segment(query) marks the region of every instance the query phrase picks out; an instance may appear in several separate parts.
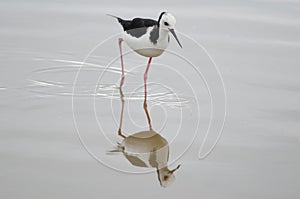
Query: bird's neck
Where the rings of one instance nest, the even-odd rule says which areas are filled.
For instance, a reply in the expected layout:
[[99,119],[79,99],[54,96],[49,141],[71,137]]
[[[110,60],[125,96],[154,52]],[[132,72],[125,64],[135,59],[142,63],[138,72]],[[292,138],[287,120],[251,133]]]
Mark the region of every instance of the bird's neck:
[[163,166],[165,167],[157,168],[157,172],[159,173],[168,172],[170,171],[167,166]]
[[163,40],[168,38],[168,35],[169,31],[165,29],[161,28],[159,28],[159,39]]

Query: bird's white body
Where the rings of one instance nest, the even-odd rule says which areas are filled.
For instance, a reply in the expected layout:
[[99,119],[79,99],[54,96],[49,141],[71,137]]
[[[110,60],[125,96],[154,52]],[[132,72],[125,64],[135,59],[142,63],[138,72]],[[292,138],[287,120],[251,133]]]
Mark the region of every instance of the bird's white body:
[[129,47],[137,53],[143,56],[148,57],[157,57],[161,55],[168,46],[169,42],[169,31],[160,28],[159,31],[159,37],[156,44],[152,43],[149,38],[150,36],[151,30],[152,32],[154,28],[158,28],[156,27],[148,27],[147,30],[146,34],[138,38],[132,36],[126,32],[124,32],[123,37],[123,39]]

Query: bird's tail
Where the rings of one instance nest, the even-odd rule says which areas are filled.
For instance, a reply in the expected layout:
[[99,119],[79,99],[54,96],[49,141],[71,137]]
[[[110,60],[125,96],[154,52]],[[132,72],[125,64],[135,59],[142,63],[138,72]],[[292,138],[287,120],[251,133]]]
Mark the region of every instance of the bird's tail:
[[117,145],[114,149],[107,151],[107,154],[114,154],[118,152],[123,152],[124,151],[124,147],[119,143],[117,143]]
[[121,18],[114,15],[108,14],[106,14],[106,15],[117,19],[119,23],[122,23],[123,19],[121,19]]

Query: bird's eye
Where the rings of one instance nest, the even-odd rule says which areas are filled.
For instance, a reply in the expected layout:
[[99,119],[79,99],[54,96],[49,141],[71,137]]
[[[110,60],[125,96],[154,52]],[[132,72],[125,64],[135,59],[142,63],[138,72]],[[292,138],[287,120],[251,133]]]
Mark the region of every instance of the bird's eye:
[[169,23],[165,22],[164,21],[164,25],[169,26]]

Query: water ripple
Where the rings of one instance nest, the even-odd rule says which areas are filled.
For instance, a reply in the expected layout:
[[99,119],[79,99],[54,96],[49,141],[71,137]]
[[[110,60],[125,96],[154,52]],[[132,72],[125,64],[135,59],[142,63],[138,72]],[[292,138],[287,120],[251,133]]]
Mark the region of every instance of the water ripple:
[[[108,66],[92,63],[90,63],[78,61],[69,60],[53,59],[52,62],[64,63],[64,65],[59,65],[51,67],[34,70],[33,73],[56,73],[69,72],[73,72],[77,73],[79,70],[82,71],[87,71],[104,70],[107,72],[112,72],[116,73],[121,74],[122,71],[120,67],[106,67]],[[132,74],[132,72],[130,72],[125,69],[126,70],[124,70],[126,74]]]
[[2,90],[6,90],[8,88],[1,86],[0,87],[0,92]]
[[[107,67],[103,65],[92,63],[85,63],[80,61],[57,59],[52,60],[56,65],[49,67],[36,69],[31,73],[29,78],[27,79],[28,83],[25,88],[30,92],[43,97],[56,96],[94,97],[108,99],[120,99],[119,88],[115,83],[100,84],[96,85],[95,82],[88,81],[78,82],[75,86],[75,91],[73,94],[74,79],[78,71],[83,72],[91,72],[86,76],[95,75],[95,71],[105,71],[105,74],[120,74],[121,70],[120,67]],[[148,84],[148,101],[158,105],[167,105],[171,107],[181,107],[186,106],[189,102],[188,97],[177,96],[176,94],[166,89],[162,85]],[[126,89],[131,89],[129,85],[123,92],[125,100],[144,100],[144,94],[143,87],[138,90],[130,91],[126,91]],[[135,74],[126,70],[126,75],[133,75]],[[38,58],[39,61],[44,59]]]
[[[73,84],[71,84],[60,82],[39,81],[35,80],[30,80],[31,84],[26,87],[30,92],[45,96],[64,96],[87,97],[94,97],[115,100],[120,100],[119,87],[114,84],[101,84],[97,86],[91,84],[81,85],[76,85],[76,91],[77,92],[73,93]],[[149,85],[148,88],[149,89],[147,97],[149,102],[151,102],[156,105],[160,105],[164,104],[173,107],[183,107],[188,105],[189,101],[188,97],[179,96],[171,91],[164,91],[161,87],[160,91],[156,86]],[[144,93],[141,89],[141,91],[129,91],[123,92],[125,100],[144,100]]]

